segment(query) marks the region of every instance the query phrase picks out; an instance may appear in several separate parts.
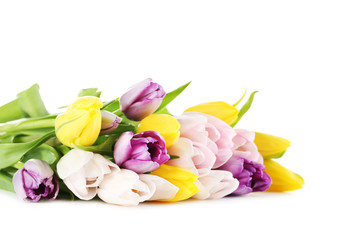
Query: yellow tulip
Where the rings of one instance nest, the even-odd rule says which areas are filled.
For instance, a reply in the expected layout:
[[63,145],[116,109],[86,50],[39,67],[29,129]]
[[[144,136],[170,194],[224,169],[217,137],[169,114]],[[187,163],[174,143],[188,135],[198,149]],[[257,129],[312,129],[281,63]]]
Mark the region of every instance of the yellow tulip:
[[142,120],[141,121],[137,129],[137,132],[152,131],[157,131],[164,139],[166,143],[166,147],[168,148],[174,144],[179,138],[180,134],[180,125],[178,121],[173,117],[169,115],[165,114],[153,114],[148,116]]
[[302,177],[299,175],[287,169],[278,163],[270,159],[265,159],[264,162],[265,168],[265,172],[268,173],[272,180],[272,184],[271,185],[267,191],[274,192],[292,191],[295,190],[300,189],[304,185],[304,181]]
[[69,147],[74,147],[74,145],[83,146],[89,146],[93,144],[97,139],[99,135],[101,128],[101,116],[100,109],[102,106],[102,102],[98,97],[85,97],[79,98],[71,105],[69,107],[65,113],[58,116],[55,121],[55,127],[56,135],[60,142]]
[[232,105],[229,104],[225,102],[219,101],[218,102],[214,102],[204,103],[191,107],[185,110],[185,112],[198,112],[210,115],[218,118],[222,120],[228,124],[231,125],[238,119],[239,110]]
[[159,168],[152,172],[150,173],[159,177],[163,178],[179,188],[179,189],[177,193],[173,199],[169,199],[166,201],[171,201],[171,202],[184,200],[189,198],[191,197],[199,191],[195,183],[198,179],[197,175],[189,171],[179,167],[175,166],[171,166],[166,164],[162,164]]
[[267,134],[256,132],[255,134],[255,138],[254,142],[257,146],[258,150],[263,157],[264,159],[271,158],[279,158],[285,153],[287,149],[290,145],[290,141],[286,140],[286,139],[274,136]]
[[227,103],[222,101],[203,103],[189,108],[184,111],[187,112],[198,112],[213,116],[222,120],[228,124],[231,125],[238,121],[239,117],[239,112],[240,112],[236,107],[243,99],[245,97],[246,93],[246,89],[244,89],[244,93],[243,95],[235,104],[231,105]]

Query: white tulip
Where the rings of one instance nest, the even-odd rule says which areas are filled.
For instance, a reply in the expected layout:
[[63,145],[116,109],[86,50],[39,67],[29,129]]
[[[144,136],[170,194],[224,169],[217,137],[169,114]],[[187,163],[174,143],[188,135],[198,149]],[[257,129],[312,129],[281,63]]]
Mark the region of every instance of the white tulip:
[[57,165],[57,171],[59,176],[64,182],[69,189],[79,198],[83,200],[89,200],[95,197],[99,185],[103,179],[105,175],[115,172],[120,170],[116,164],[105,158],[99,154],[95,154],[91,152],[85,151],[78,149],[72,149],[65,155],[60,159]]
[[140,174],[140,180],[146,184],[149,188],[151,196],[148,200],[149,201],[155,200],[164,201],[173,199],[176,195],[179,189],[179,188],[174,185],[168,181],[158,176],[149,174]]
[[124,169],[120,169],[120,171],[115,172],[111,174],[105,176],[103,180],[99,185],[98,194],[99,198],[108,203],[119,205],[128,206],[134,206],[139,204],[139,203],[149,199],[151,196],[151,192],[149,188],[145,183],[141,181],[138,174],[130,170]]
[[198,199],[218,199],[230,194],[237,189],[239,185],[239,181],[233,177],[232,173],[228,171],[220,170],[211,170],[209,174],[199,177],[197,184],[198,189],[199,187],[199,192],[194,195],[193,198]]

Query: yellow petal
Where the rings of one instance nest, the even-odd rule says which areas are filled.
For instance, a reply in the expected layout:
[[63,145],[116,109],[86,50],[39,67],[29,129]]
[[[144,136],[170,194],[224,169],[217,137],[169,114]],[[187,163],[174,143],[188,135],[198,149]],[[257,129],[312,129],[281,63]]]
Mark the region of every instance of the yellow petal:
[[173,117],[169,115],[165,114],[152,114],[143,119],[140,123],[137,129],[137,132],[152,131],[157,131],[164,139],[166,143],[167,148],[174,144],[179,138],[180,134],[180,125],[178,121]]
[[216,102],[203,103],[189,108],[184,112],[198,112],[210,115],[218,118],[230,125],[234,123],[237,120],[238,116],[239,110],[237,109],[233,106],[227,103],[220,101]]
[[255,143],[258,149],[258,150],[263,157],[264,158],[278,158],[282,156],[290,145],[290,141],[286,140],[286,139],[274,136],[267,134],[256,132],[255,137],[254,143]]
[[102,121],[101,112],[98,110],[91,110],[90,113],[89,120],[87,124],[84,128],[83,131],[80,136],[75,143],[75,145],[84,146],[89,146],[95,143],[100,133],[101,129],[101,119]]
[[77,99],[74,103],[71,104],[67,110],[68,111],[70,111],[74,109],[98,109],[102,108],[103,104],[100,98],[92,96],[85,96],[87,97],[82,97]]
[[179,188],[179,190],[174,198],[172,199],[166,200],[171,202],[184,200],[189,198],[195,194],[199,191],[195,183],[197,181],[198,177],[198,176],[189,171],[179,167],[167,165],[168,164],[162,164],[159,168],[152,172],[150,173],[152,174],[160,177],[165,179],[174,185]]
[[96,97],[83,97],[77,99],[74,103],[70,105],[66,112],[63,114],[58,116],[55,121],[55,127],[56,135],[60,142],[67,146],[72,147],[75,145],[85,146],[89,146],[93,144],[97,139],[99,135],[101,128],[101,118],[100,108],[102,107],[102,103],[100,99]]
[[88,111],[79,109],[81,110],[78,110],[70,111],[58,116],[55,121],[55,123],[56,135],[60,142],[67,146],[72,147],[73,143],[77,140],[76,139],[80,137],[83,130],[86,125],[88,124],[89,120],[89,116]]
[[265,168],[265,172],[268,173],[272,180],[272,184],[271,185],[267,191],[274,192],[292,191],[295,190],[300,189],[304,185],[304,181],[302,177],[299,175],[287,169],[278,163],[270,159],[265,159],[264,162]]

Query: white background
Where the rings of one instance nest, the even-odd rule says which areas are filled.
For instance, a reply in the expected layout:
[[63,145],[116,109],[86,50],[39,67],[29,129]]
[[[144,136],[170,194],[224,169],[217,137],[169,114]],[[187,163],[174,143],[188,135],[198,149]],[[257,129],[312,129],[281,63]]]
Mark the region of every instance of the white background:
[[249,91],[259,90],[251,109],[239,123],[238,127],[277,135],[291,140],[292,145],[280,162],[304,177],[306,184],[302,190],[283,194],[262,193],[213,201],[187,201],[174,204],[143,204],[136,207],[122,207],[109,205],[99,201],[81,202],[57,201],[32,204],[18,200],[14,194],[0,190],[0,234],[14,238],[75,239],[74,235],[80,239],[134,239],[140,237],[144,239],[287,239],[340,239],[359,239],[359,153],[359,88],[356,83],[360,80],[360,6],[358,1],[320,1],[314,0],[290,1],[73,1],[0,1],[0,105],[12,100],[18,92],[36,83],[40,84],[42,97],[49,110],[65,105],[74,100],[79,89],[96,86],[102,90],[104,101],[116,98],[135,82],[151,77],[169,91],[189,81],[193,81],[187,90],[169,107],[176,114],[197,103],[220,100],[235,103],[245,88]]

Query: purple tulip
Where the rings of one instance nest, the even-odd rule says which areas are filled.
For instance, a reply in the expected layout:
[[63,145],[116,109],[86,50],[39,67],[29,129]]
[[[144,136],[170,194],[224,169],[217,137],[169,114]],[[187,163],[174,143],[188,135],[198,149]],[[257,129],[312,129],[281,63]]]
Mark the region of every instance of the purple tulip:
[[264,165],[254,162],[238,156],[237,157],[235,153],[227,162],[218,169],[225,170],[232,172],[234,178],[238,179],[239,183],[239,187],[231,194],[236,195],[242,195],[247,194],[253,192],[265,191],[270,187],[271,183],[271,179],[269,175],[264,171]]
[[158,132],[154,131],[147,131],[135,134],[131,132],[126,132],[122,134],[116,143],[114,149],[114,158],[117,165],[124,168],[129,169],[139,174],[143,173],[150,172],[156,169],[162,164],[169,160],[170,156],[168,155],[164,139]]
[[151,78],[147,78],[130,88],[120,99],[120,103],[122,112],[124,113],[126,117],[132,120],[139,121],[156,111],[160,105],[166,93],[165,92],[161,85],[157,84],[158,83],[153,83]]
[[41,199],[53,200],[57,197],[59,190],[59,185],[53,171],[47,163],[43,161],[35,159],[30,159],[24,164],[24,168],[20,169],[14,174],[13,179],[13,183],[15,191],[18,197],[24,200],[26,199],[33,202],[37,202]]

